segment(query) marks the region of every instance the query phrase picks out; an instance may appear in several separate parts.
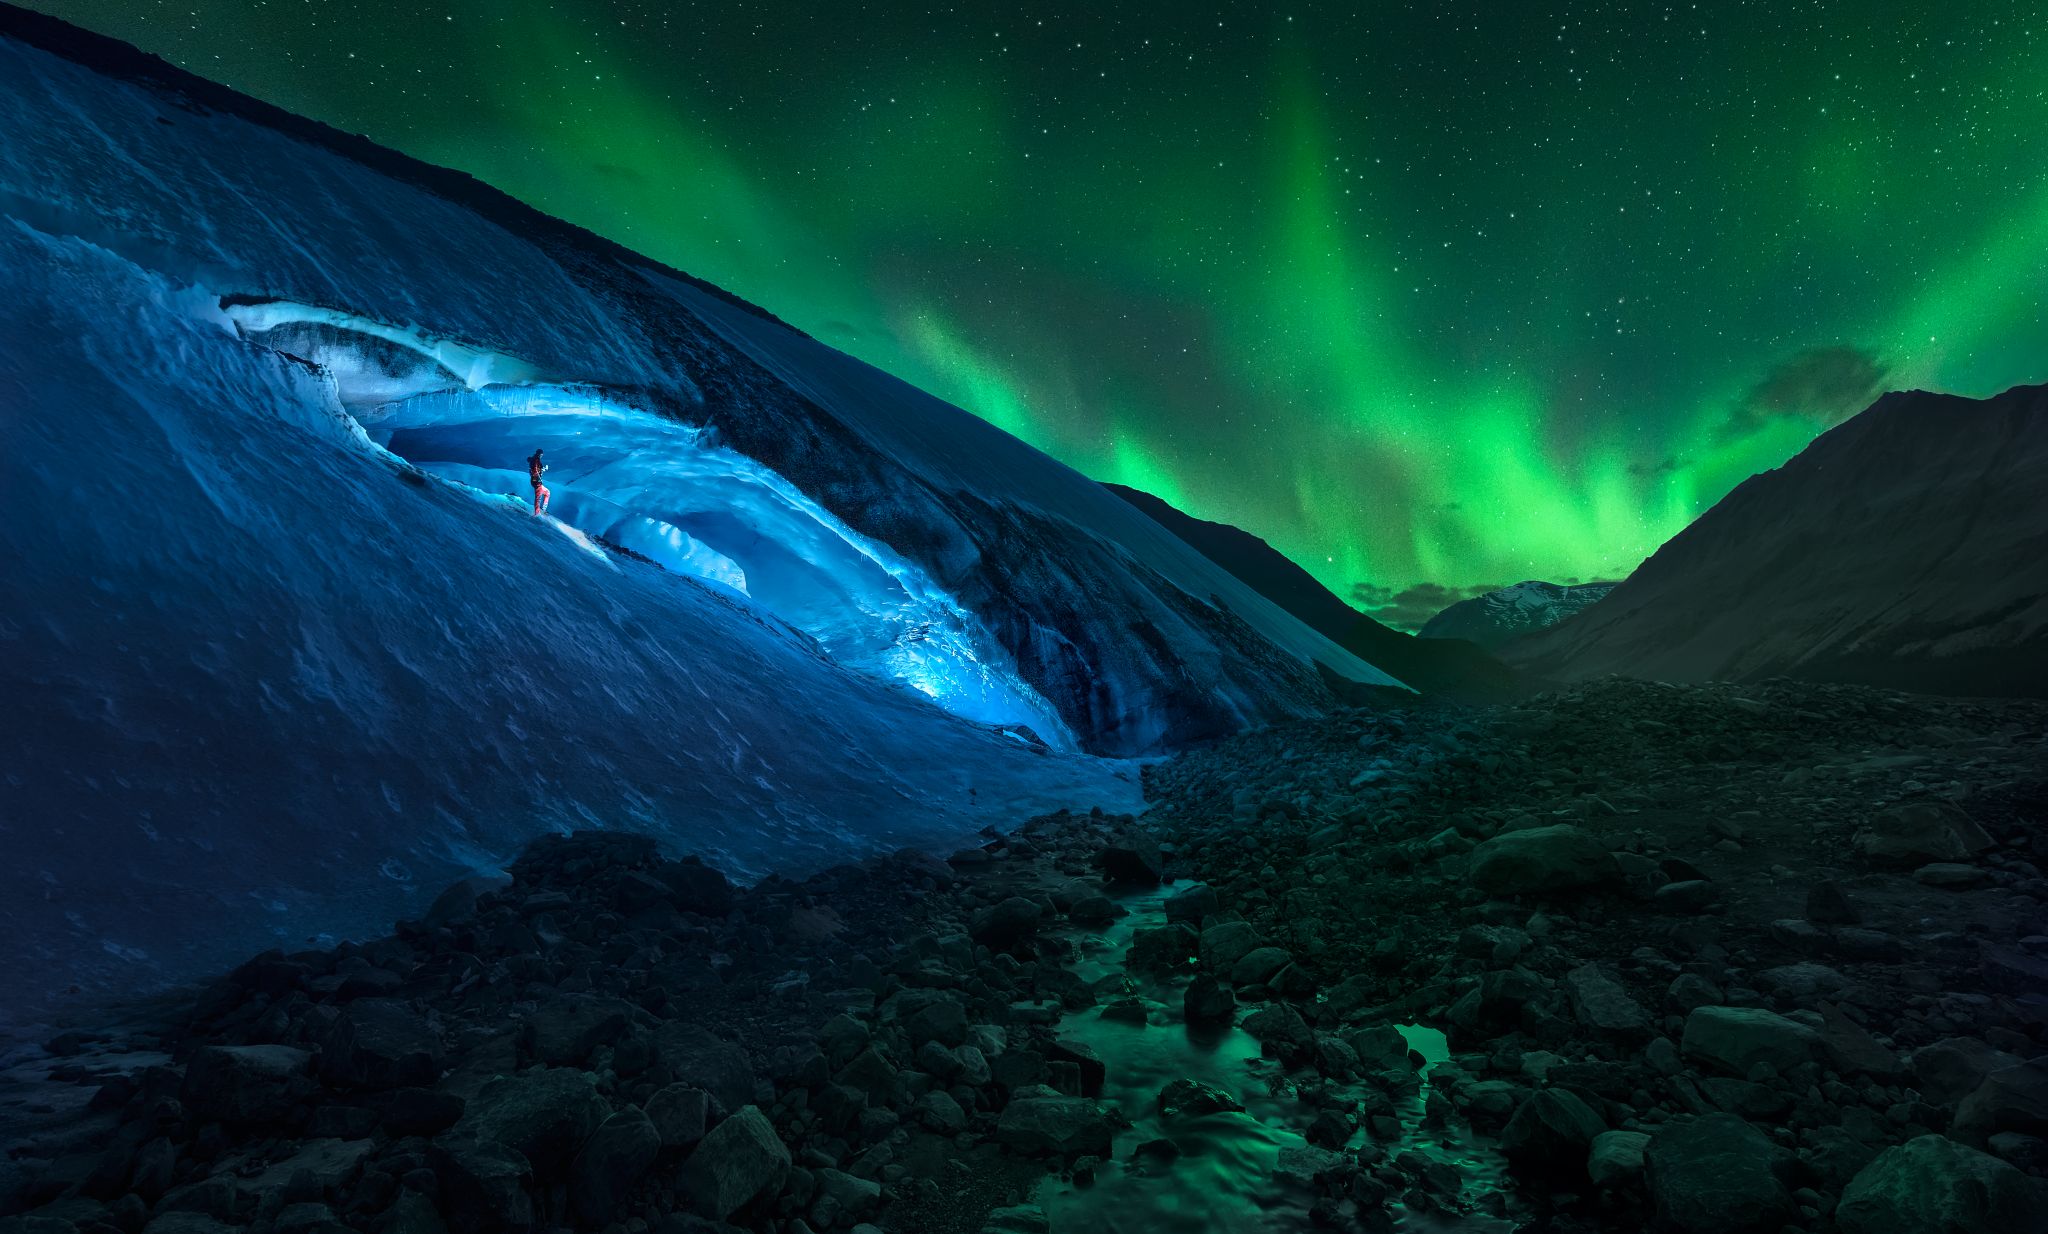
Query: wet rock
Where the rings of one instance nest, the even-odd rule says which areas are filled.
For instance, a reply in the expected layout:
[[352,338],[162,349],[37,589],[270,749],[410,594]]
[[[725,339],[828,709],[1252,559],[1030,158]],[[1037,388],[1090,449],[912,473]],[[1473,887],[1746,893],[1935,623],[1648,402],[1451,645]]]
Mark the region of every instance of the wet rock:
[[685,1162],[680,1179],[695,1211],[721,1222],[756,1198],[779,1189],[791,1165],[791,1156],[768,1119],[755,1106],[745,1106],[713,1127]]
[[441,1070],[441,1043],[425,1018],[402,1003],[386,999],[364,999],[351,1003],[336,1020],[322,1046],[320,1060],[321,1077],[334,1086],[379,1089],[432,1085]]
[[1834,1216],[1843,1234],[1978,1234],[2039,1228],[2041,1195],[2035,1183],[2008,1163],[1938,1135],[1924,1135],[1884,1151],[1851,1181],[1843,1191]]
[[1378,1025],[1357,1030],[1346,1039],[1358,1057],[1360,1066],[1369,1071],[1392,1070],[1411,1071],[1410,1047],[1398,1029],[1390,1025]]
[[1583,1099],[1564,1089],[1544,1089],[1531,1094],[1521,1102],[1500,1134],[1500,1149],[1513,1167],[1520,1171],[1547,1175],[1562,1181],[1586,1167],[1593,1140],[1607,1129],[1605,1122]]
[[1189,1025],[1227,1025],[1234,1022],[1237,1004],[1234,992],[1215,978],[1206,974],[1199,974],[1190,981],[1183,998],[1183,1017]]
[[1596,1032],[1623,1038],[1640,1038],[1649,1036],[1651,1024],[1648,1012],[1615,981],[1595,965],[1587,964],[1568,971],[1563,981],[1575,1015],[1582,1025]]
[[514,1149],[543,1173],[560,1172],[610,1112],[588,1073],[571,1069],[539,1069],[486,1083],[451,1133],[455,1139],[495,1141]]
[[596,1129],[577,1154],[570,1172],[572,1201],[577,1215],[592,1225],[602,1227],[617,1218],[631,1190],[644,1175],[663,1146],[661,1136],[646,1114],[630,1107],[611,1116]]
[[1271,946],[1262,946],[1247,952],[1230,966],[1229,979],[1234,986],[1240,987],[1265,985],[1284,967],[1291,963],[1292,957],[1285,949]]
[[1192,1117],[1221,1112],[1241,1112],[1244,1108],[1234,1097],[1220,1089],[1194,1080],[1184,1078],[1174,1081],[1161,1090],[1157,1097],[1157,1104],[1161,1113],[1168,1118]]
[[685,1084],[675,1083],[662,1088],[647,1099],[644,1110],[655,1129],[663,1147],[670,1149],[688,1148],[701,1141],[707,1129],[711,1100],[708,1093]]
[[1039,1206],[1027,1204],[996,1208],[991,1212],[982,1227],[982,1234],[1050,1234],[1050,1223],[1045,1213]]
[[1111,1144],[1111,1129],[1108,1120],[1090,1099],[1073,1097],[1029,1097],[1012,1100],[1004,1110],[997,1126],[997,1140],[1005,1147],[1022,1154],[1071,1156],[1086,1153],[1108,1156]]
[[1975,822],[1953,805],[1937,802],[1909,802],[1876,812],[1855,839],[1858,851],[1873,863],[1896,868],[1911,868],[1934,862],[1957,862],[1990,848],[1990,839]]
[[1133,932],[1126,963],[1132,971],[1156,975],[1171,975],[1185,970],[1196,955],[1199,947],[1199,936],[1191,925],[1173,924],[1163,927],[1139,928]]
[[1645,1151],[1651,1138],[1647,1133],[1624,1130],[1608,1130],[1594,1136],[1586,1162],[1586,1173],[1594,1184],[1603,1188],[1632,1189],[1640,1183],[1645,1170]]
[[1820,1060],[1825,1048],[1818,1030],[1759,1007],[1698,1007],[1687,1016],[1680,1045],[1685,1058],[1736,1077],[1746,1077],[1757,1064],[1765,1064],[1782,1075],[1805,1062]]
[[1077,1091],[1073,1095],[1095,1097],[1101,1093],[1107,1077],[1106,1063],[1085,1043],[1062,1040],[1057,1040],[1046,1045],[1044,1053],[1049,1065],[1064,1064],[1072,1066],[1077,1074],[1079,1083]]
[[1492,895],[1552,894],[1618,884],[1621,871],[1612,854],[1589,834],[1570,823],[1503,833],[1479,845],[1472,854],[1468,877],[1471,884]]
[[1227,972],[1238,960],[1264,944],[1257,930],[1248,923],[1240,921],[1219,923],[1204,930],[1200,933],[1199,956],[1202,966],[1212,971]]
[[1242,1027],[1247,1034],[1260,1041],[1263,1053],[1291,1067],[1307,1061],[1313,1050],[1315,1034],[1295,1009],[1287,1003],[1278,1003],[1260,1009],[1246,1018]]
[[1795,1160],[1742,1118],[1718,1112],[1657,1131],[1645,1149],[1645,1177],[1659,1226],[1679,1234],[1774,1234],[1797,1217],[1797,1207],[1786,1185]]
[[533,1174],[528,1158],[510,1146],[494,1140],[455,1140],[447,1142],[436,1141],[430,1152],[430,1161],[440,1186],[443,1211],[452,1234],[524,1234],[535,1227],[535,1210],[531,1193]]
[[281,1122],[289,1118],[315,1090],[309,1074],[312,1055],[307,1051],[281,1045],[254,1045],[246,1046],[206,1046],[195,1052],[188,1064],[181,1098],[196,1116],[244,1127]]
[[1197,882],[1184,887],[1167,897],[1163,906],[1166,919],[1169,923],[1187,924],[1199,930],[1204,919],[1219,910],[1218,893],[1207,884]]

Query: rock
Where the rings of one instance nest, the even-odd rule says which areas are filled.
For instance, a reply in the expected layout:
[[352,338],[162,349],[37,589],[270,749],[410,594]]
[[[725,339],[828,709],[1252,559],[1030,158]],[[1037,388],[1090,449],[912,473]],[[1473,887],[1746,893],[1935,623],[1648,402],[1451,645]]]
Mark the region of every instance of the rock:
[[451,1133],[454,1138],[500,1142],[517,1151],[540,1172],[557,1174],[568,1166],[584,1142],[611,1113],[607,1105],[597,1093],[592,1075],[574,1069],[538,1069],[490,1081],[469,1104]]
[[430,1086],[440,1077],[442,1045],[426,1019],[399,1001],[372,998],[354,1001],[338,1017],[323,1042],[320,1057],[321,1076],[332,1085],[376,1090]]
[[943,1090],[933,1090],[921,1096],[912,1108],[912,1116],[922,1125],[940,1134],[952,1135],[965,1130],[969,1124],[969,1117],[957,1100]]
[[756,1078],[744,1050],[687,1021],[670,1021],[655,1033],[655,1052],[674,1080],[704,1090],[714,1098],[721,1114],[733,1111],[752,1101]]
[[609,1224],[620,1214],[630,1192],[644,1175],[663,1146],[659,1131],[644,1112],[629,1107],[607,1118],[586,1141],[574,1160],[570,1173],[570,1193],[576,1213],[596,1228]]
[[401,1193],[386,1212],[377,1226],[378,1234],[448,1234],[448,1229],[433,1201],[419,1191],[408,1190]]
[[522,1044],[533,1058],[549,1066],[580,1066],[599,1046],[612,1044],[624,1033],[630,1021],[631,1006],[617,999],[572,994],[550,999],[525,1017],[521,1025]]
[[440,1184],[442,1209],[452,1234],[524,1234],[535,1227],[535,1211],[530,1190],[533,1181],[532,1168],[526,1157],[512,1147],[494,1140],[458,1140],[436,1140],[429,1151],[429,1160]]
[[1266,1006],[1246,1017],[1242,1027],[1247,1034],[1260,1041],[1263,1053],[1280,1061],[1283,1065],[1291,1067],[1306,1061],[1313,1049],[1316,1034],[1290,1004],[1282,1002]]
[[731,911],[735,896],[733,887],[722,873],[707,866],[696,856],[688,856],[676,862],[664,863],[655,871],[656,876],[673,890],[677,908],[709,917],[723,917]]
[[692,1147],[703,1138],[707,1128],[711,1101],[708,1093],[685,1084],[675,1082],[649,1096],[644,1111],[655,1128],[664,1148],[679,1149]]
[[1980,1144],[1996,1133],[2012,1133],[2048,1137],[2048,1058],[2038,1058],[2026,1063],[1994,1071],[1959,1105],[1952,1128],[1957,1138],[1970,1145]]
[[1245,921],[1222,922],[1203,930],[1200,935],[1199,955],[1202,966],[1212,971],[1227,972],[1239,959],[1264,944],[1255,928]]
[[1163,906],[1166,919],[1169,923],[1184,923],[1199,929],[1204,919],[1219,910],[1218,896],[1214,889],[1203,883],[1192,883],[1167,898]]
[[1652,1136],[1646,1133],[1623,1130],[1608,1130],[1595,1135],[1586,1162],[1586,1174],[1597,1187],[1622,1189],[1631,1188],[1641,1180],[1645,1169],[1645,1150]]
[[1185,924],[1134,929],[1125,965],[1135,972],[1166,976],[1183,972],[1196,955],[1199,945],[1199,936],[1193,927]]
[[1128,831],[1100,851],[1098,860],[1104,876],[1110,883],[1137,886],[1157,886],[1161,880],[1163,869],[1158,842],[1136,831]]
[[976,941],[999,951],[1007,951],[1035,937],[1039,928],[1042,909],[1036,901],[1017,896],[1013,896],[976,912],[971,920],[969,934]]
[[1357,1030],[1348,1037],[1348,1043],[1357,1055],[1362,1068],[1369,1071],[1396,1070],[1413,1071],[1409,1057],[1410,1049],[1405,1037],[1392,1025],[1378,1025]]
[[184,1103],[197,1117],[245,1127],[285,1121],[315,1090],[309,1074],[312,1055],[307,1051],[281,1045],[203,1046],[188,1062],[181,1096]]
[[1853,906],[1840,884],[1832,880],[1822,880],[1810,886],[1807,893],[1804,918],[1815,925],[1860,925],[1860,915]]
[[1937,1106],[1953,1106],[1976,1091],[1990,1073],[2021,1064],[2021,1059],[1994,1048],[1978,1038],[1957,1037],[1944,1039],[1918,1049],[1910,1056],[1909,1067],[1916,1086],[1925,1100]]
[[1672,981],[1666,992],[1666,1001],[1681,1013],[1688,1013],[1699,1007],[1720,1004],[1724,997],[1722,991],[1699,975],[1689,972],[1682,973]]
[[1674,1234],[1777,1234],[1783,1226],[1797,1219],[1797,1207],[1786,1185],[1796,1161],[1744,1120],[1726,1113],[1715,1113],[1663,1129],[1653,1135],[1645,1151],[1645,1175],[1657,1223]]
[[1078,1074],[1080,1089],[1075,1095],[1093,1097],[1100,1094],[1107,1078],[1107,1066],[1090,1046],[1080,1042],[1064,1040],[1055,1040],[1045,1046],[1045,1056],[1049,1064],[1063,1063],[1072,1065]]
[[1566,972],[1564,982],[1575,1015],[1581,1024],[1597,1032],[1624,1038],[1644,1038],[1650,1035],[1651,1022],[1648,1012],[1615,981],[1594,965],[1587,964]]
[[1112,1142],[1109,1121],[1090,1099],[1071,1097],[1026,1097],[1010,1101],[997,1124],[997,1140],[1008,1149],[1027,1155],[1051,1155],[1070,1156],[1086,1153],[1108,1156]]
[[1981,1234],[2042,1228],[2041,1195],[2033,1182],[2009,1163],[1932,1133],[1887,1149],[1857,1175],[1842,1192],[1834,1217],[1843,1234]]
[[1848,1182],[1875,1158],[1876,1150],[1839,1126],[1822,1126],[1804,1131],[1800,1156],[1818,1188],[1831,1194],[1839,1193]]
[[1922,866],[1915,870],[1913,876],[1916,882],[1929,887],[1954,890],[1964,890],[1986,885],[1990,880],[1990,872],[1979,867],[1963,863],[1937,862]]
[[1068,917],[1077,924],[1093,927],[1107,925],[1116,918],[1116,907],[1106,894],[1093,893],[1076,900],[1068,910]]
[[[152,1218],[143,1228],[143,1234],[234,1234],[238,1227],[228,1225],[202,1213],[186,1211],[166,1211]],[[14,1230],[0,1225],[9,1234],[72,1234],[78,1228],[71,1222],[31,1216],[13,1219],[20,1223]]]
[[1819,1031],[1761,1008],[1723,1007],[1696,1007],[1686,1019],[1680,1045],[1685,1058],[1736,1077],[1745,1077],[1761,1062],[1783,1075],[1804,1062],[1819,1061],[1825,1051]]
[[459,1121],[466,1108],[465,1100],[456,1094],[432,1089],[412,1087],[396,1090],[386,1104],[380,1116],[380,1126],[395,1139],[410,1136],[432,1136],[453,1126]]
[[1854,840],[1860,853],[1875,864],[1898,868],[1912,868],[1932,862],[1953,862],[1963,860],[1990,847],[1991,841],[1981,828],[1953,805],[1939,802],[1910,802],[1877,812]]
[[904,1026],[914,1047],[931,1041],[947,1047],[957,1047],[967,1042],[968,1022],[965,1009],[957,999],[945,996],[936,996],[905,1019]]
[[982,1228],[981,1234],[1050,1234],[1050,1224],[1046,1215],[1039,1206],[1029,1204],[997,1208],[991,1211]]
[[721,1222],[758,1197],[779,1189],[791,1165],[791,1156],[772,1125],[759,1109],[748,1104],[713,1127],[685,1162],[680,1179],[696,1212]]
[[885,1105],[894,1093],[900,1072],[877,1048],[870,1047],[859,1054],[833,1077],[833,1083],[862,1093],[870,1104]]
[[817,1196],[811,1207],[812,1218],[820,1226],[828,1229],[843,1225],[873,1210],[880,1203],[881,1187],[878,1182],[829,1168],[817,1171]]
[[1207,1084],[1185,1078],[1174,1081],[1161,1090],[1157,1097],[1157,1106],[1166,1118],[1193,1117],[1222,1112],[1242,1112],[1244,1107],[1228,1093]]
[[1565,1089],[1542,1089],[1523,1099],[1500,1134],[1499,1149],[1517,1171],[1547,1176],[1564,1184],[1586,1165],[1593,1140],[1607,1128],[1604,1120],[1585,1101]]
[[1551,894],[1612,885],[1621,881],[1620,869],[1612,854],[1587,833],[1569,823],[1502,833],[1480,844],[1471,855],[1468,878],[1472,885],[1491,895]]
[[1903,1070],[1897,1055],[1879,1042],[1864,1028],[1833,1003],[1823,1002],[1818,1005],[1824,1021],[1821,1031],[1824,1048],[1835,1069],[1845,1075],[1862,1073],[1884,1081],[1895,1079]]
[[1718,885],[1706,880],[1687,880],[1661,885],[1652,894],[1652,903],[1657,911],[1676,914],[1695,914],[1707,910],[1721,898]]
[[1183,998],[1183,1018],[1189,1025],[1228,1025],[1234,1022],[1237,1003],[1234,992],[1209,974],[1199,974],[1190,981]]
[[1278,971],[1292,961],[1292,956],[1284,949],[1271,946],[1262,946],[1247,952],[1230,966],[1229,978],[1233,986],[1241,987],[1265,985]]

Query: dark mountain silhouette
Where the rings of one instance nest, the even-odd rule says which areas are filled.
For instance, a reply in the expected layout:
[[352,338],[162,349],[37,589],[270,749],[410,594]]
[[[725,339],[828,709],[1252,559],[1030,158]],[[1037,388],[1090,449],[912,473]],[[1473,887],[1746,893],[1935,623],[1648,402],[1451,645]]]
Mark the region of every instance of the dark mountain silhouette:
[[1322,634],[1422,692],[1465,700],[1498,699],[1518,693],[1518,674],[1482,649],[1460,639],[1420,639],[1390,628],[1353,609],[1301,567],[1260,538],[1233,526],[1194,518],[1152,494],[1117,484],[1104,485],[1259,593]]

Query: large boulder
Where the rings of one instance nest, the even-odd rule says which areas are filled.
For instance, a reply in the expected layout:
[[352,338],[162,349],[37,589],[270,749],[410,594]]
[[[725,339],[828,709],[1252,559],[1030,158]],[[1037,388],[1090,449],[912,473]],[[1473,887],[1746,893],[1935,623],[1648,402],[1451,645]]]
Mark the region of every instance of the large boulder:
[[660,1133],[646,1114],[630,1107],[611,1116],[589,1137],[576,1157],[571,1170],[571,1197],[577,1213],[594,1228],[608,1225],[619,1214],[628,1195],[653,1162],[664,1144]]
[[1595,965],[1586,963],[1565,973],[1564,983],[1576,1018],[1584,1026],[1596,1032],[1625,1039],[1648,1038],[1652,1025],[1649,1013],[1621,985]]
[[1470,856],[1469,881],[1481,891],[1498,896],[1552,894],[1610,885],[1620,882],[1621,871],[1612,853],[1586,832],[1570,823],[1503,833],[1479,845]]
[[440,1040],[424,1017],[397,1000],[371,998],[354,1001],[339,1015],[323,1042],[320,1058],[321,1075],[332,1085],[379,1090],[432,1085],[439,1076],[442,1056]]
[[1183,1018],[1189,1025],[1211,1026],[1228,1025],[1234,1021],[1237,1005],[1235,995],[1229,986],[1207,974],[1198,974],[1189,983],[1183,997]]
[[1732,1114],[1716,1113],[1658,1131],[1645,1150],[1645,1176],[1658,1226],[1675,1234],[1774,1234],[1797,1217],[1797,1207],[1787,1186],[1796,1162],[1789,1152],[1776,1146],[1753,1126]]
[[1213,971],[1226,972],[1241,958],[1264,944],[1255,927],[1244,921],[1231,921],[1216,924],[1202,931],[1199,940],[1199,956],[1202,966]]
[[525,1155],[497,1140],[451,1139],[435,1141],[428,1159],[441,1188],[442,1209],[452,1234],[524,1234],[535,1227],[536,1216],[531,1191],[534,1173]]
[[1824,1043],[1818,1030],[1764,1009],[1748,1007],[1705,1006],[1694,1009],[1686,1018],[1681,1041],[1682,1054],[1698,1064],[1737,1077],[1746,1077],[1755,1065],[1763,1062],[1782,1074],[1803,1063],[1822,1060]]
[[315,1091],[309,1072],[312,1056],[307,1051],[281,1045],[203,1046],[188,1062],[181,1097],[186,1107],[202,1120],[215,1120],[234,1126],[246,1127],[281,1122],[293,1116],[301,1104]]
[[620,999],[570,993],[549,1000],[524,1017],[521,1027],[522,1043],[534,1059],[550,1066],[577,1066],[583,1064],[597,1047],[611,1044],[623,1034],[630,1023],[634,1007]]
[[969,933],[973,940],[998,951],[1007,951],[1035,937],[1040,925],[1042,910],[1038,902],[1019,896],[1011,896],[994,905],[978,910],[971,919]]
[[1222,1112],[1241,1112],[1244,1108],[1235,1098],[1225,1091],[1195,1080],[1183,1078],[1170,1083],[1157,1095],[1157,1105],[1162,1115],[1169,1119],[1198,1116]]
[[1640,1181],[1645,1171],[1645,1152],[1651,1136],[1647,1133],[1624,1130],[1608,1130],[1594,1137],[1586,1161],[1586,1174],[1595,1185],[1605,1188],[1627,1188]]
[[2015,1133],[2048,1138],[2048,1060],[2039,1059],[1991,1072],[1959,1106],[1952,1128],[1957,1138],[1969,1144],[1983,1144],[1993,1134]]
[[756,1106],[746,1106],[711,1129],[683,1166],[682,1181],[694,1207],[703,1215],[721,1222],[758,1197],[779,1190],[791,1166],[791,1156],[772,1125]]
[[685,1084],[678,1083],[669,1085],[651,1095],[645,1105],[645,1111],[656,1130],[664,1148],[688,1148],[701,1141],[707,1130],[710,1108],[710,1094]]
[[1991,840],[1982,828],[1955,806],[1944,802],[1922,801],[1892,806],[1873,815],[1854,840],[1859,851],[1874,864],[1897,868],[1912,868],[1933,862],[1957,862],[1990,848]]
[[518,1151],[541,1176],[562,1177],[579,1149],[611,1112],[588,1073],[571,1069],[538,1069],[490,1081],[468,1105],[450,1135],[455,1139],[496,1141]]
[[1915,1050],[1909,1060],[1910,1071],[1923,1099],[1934,1105],[1953,1106],[1973,1093],[1991,1073],[2021,1064],[2021,1058],[2001,1051],[1978,1038],[1956,1037],[1940,1040]]
[[1857,1175],[1842,1192],[1835,1218],[1843,1234],[1996,1234],[2042,1228],[2046,1223],[2038,1208],[2044,1198],[2035,1183],[2007,1162],[1933,1133],[1887,1149]]
[[1024,1097],[1009,1102],[997,1125],[997,1138],[1004,1147],[1026,1155],[1076,1156],[1080,1154],[1109,1155],[1112,1136],[1110,1123],[1092,1100],[1072,1097]]
[[1593,1141],[1607,1129],[1604,1119],[1578,1096],[1564,1089],[1544,1089],[1531,1094],[1521,1102],[1500,1134],[1499,1147],[1511,1166],[1521,1172],[1537,1174],[1563,1184],[1585,1167]]
[[722,1112],[736,1110],[753,1100],[756,1078],[745,1051],[696,1025],[681,1021],[673,1021],[663,1025],[655,1036],[656,1059],[667,1068],[672,1079],[706,1091],[717,1101]]

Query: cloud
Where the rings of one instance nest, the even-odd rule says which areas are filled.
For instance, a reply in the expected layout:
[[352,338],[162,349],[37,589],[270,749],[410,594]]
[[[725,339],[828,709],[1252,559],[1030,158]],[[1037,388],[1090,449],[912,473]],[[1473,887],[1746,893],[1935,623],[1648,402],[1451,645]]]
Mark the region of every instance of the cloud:
[[1485,584],[1460,588],[1425,581],[1399,589],[1370,583],[1353,584],[1350,597],[1353,605],[1382,623],[1396,629],[1413,632],[1443,609],[1454,603],[1498,590],[1499,584]]
[[1756,432],[1771,421],[1786,418],[1806,420],[1824,428],[1840,423],[1873,402],[1890,370],[1873,353],[1848,345],[1805,350],[1781,362],[1753,387],[1720,428],[1723,440],[1734,440]]

